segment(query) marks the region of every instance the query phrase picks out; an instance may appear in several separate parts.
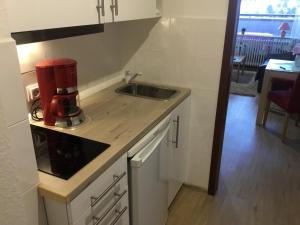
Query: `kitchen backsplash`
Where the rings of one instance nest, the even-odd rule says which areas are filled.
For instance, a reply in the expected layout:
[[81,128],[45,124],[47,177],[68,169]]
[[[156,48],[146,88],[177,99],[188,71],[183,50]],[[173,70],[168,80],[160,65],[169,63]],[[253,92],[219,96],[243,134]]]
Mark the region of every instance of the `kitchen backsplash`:
[[96,85],[111,77],[114,77],[119,75],[121,68],[118,36],[118,29],[116,24],[109,24],[105,26],[105,32],[103,33],[82,36],[56,40],[44,42],[22,45],[17,46],[21,71],[23,75],[23,82],[25,86],[36,82],[34,70],[37,62],[47,58],[58,58],[65,57],[77,60],[78,78],[79,89],[84,90]]

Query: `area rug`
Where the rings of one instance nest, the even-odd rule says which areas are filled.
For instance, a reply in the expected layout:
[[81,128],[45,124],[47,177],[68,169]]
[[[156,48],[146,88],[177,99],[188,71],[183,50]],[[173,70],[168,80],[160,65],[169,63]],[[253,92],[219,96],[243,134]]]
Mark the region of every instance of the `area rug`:
[[256,73],[251,71],[245,71],[243,75],[240,75],[240,78],[238,83],[236,82],[237,78],[237,72],[235,69],[232,73],[231,78],[231,82],[230,93],[233,94],[238,95],[255,97],[257,94],[257,82],[255,81],[255,77]]

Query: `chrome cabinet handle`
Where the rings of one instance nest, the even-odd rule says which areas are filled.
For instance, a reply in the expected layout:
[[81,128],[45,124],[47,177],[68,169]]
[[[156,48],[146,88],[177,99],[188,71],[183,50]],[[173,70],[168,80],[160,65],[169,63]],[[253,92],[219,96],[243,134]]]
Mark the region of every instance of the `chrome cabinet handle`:
[[105,16],[105,9],[104,4],[104,0],[101,0],[101,7],[102,11],[101,9],[102,16]]
[[105,190],[100,196],[96,197],[92,196],[91,199],[91,207],[93,207],[108,193],[115,185],[119,183],[122,178],[126,175],[126,172],[123,172],[120,176],[114,175],[114,182],[105,189]]
[[179,136],[180,122],[180,116],[177,116],[177,119],[172,121],[174,122],[172,123],[176,123],[176,140],[171,142],[174,144],[175,144],[176,148],[180,147],[179,146]]
[[119,12],[118,14],[118,7],[119,9],[118,4],[118,0],[111,0],[111,2],[112,2],[110,7],[113,15],[113,22],[115,20],[115,16],[118,16]]
[[118,197],[116,201],[108,208],[107,209],[103,214],[101,217],[99,217],[93,216],[93,225],[99,225],[109,213],[120,201],[122,198],[127,192],[127,190],[124,191],[120,194],[116,194],[114,195]]
[[117,216],[112,222],[110,225],[115,225],[126,211],[127,209],[126,205],[121,211],[116,210],[115,213],[116,211]]
[[[105,15],[104,0],[100,0],[97,0],[97,4],[96,9],[98,13],[98,20],[101,25],[101,15],[104,16],[105,16]],[[100,1],[101,1],[101,5],[100,2]]]
[[119,13],[118,12],[119,9],[118,4],[118,0],[115,0],[115,14],[117,17]]

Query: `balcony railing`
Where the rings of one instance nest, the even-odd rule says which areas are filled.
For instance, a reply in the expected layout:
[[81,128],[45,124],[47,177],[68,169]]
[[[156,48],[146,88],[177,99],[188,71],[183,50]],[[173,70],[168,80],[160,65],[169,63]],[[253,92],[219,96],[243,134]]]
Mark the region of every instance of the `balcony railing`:
[[291,52],[293,47],[296,43],[300,42],[300,40],[291,38],[268,37],[256,35],[238,35],[236,43],[235,52],[236,55],[242,55],[246,56],[246,66],[251,67],[257,67],[262,64],[269,54],[281,54]]

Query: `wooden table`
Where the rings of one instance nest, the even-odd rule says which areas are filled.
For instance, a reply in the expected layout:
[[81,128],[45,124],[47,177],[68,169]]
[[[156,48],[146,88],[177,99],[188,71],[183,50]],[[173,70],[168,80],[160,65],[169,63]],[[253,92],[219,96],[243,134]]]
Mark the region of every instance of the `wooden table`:
[[280,60],[271,59],[268,64],[265,71],[262,90],[260,97],[256,122],[257,125],[262,126],[264,117],[264,112],[266,108],[267,98],[268,92],[271,90],[272,84],[271,82],[272,78],[282,78],[287,79],[296,80],[300,71],[300,67],[296,67],[294,63],[294,61]]
[[[245,66],[246,56],[241,56],[235,55],[233,60],[233,64],[236,65],[237,65],[237,79],[236,81],[238,84],[240,77],[241,73],[243,76],[245,68]],[[242,73],[241,72],[240,74],[241,70],[241,66],[242,68]]]

